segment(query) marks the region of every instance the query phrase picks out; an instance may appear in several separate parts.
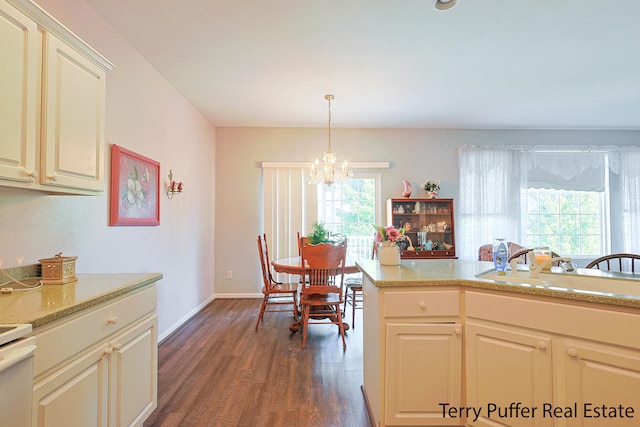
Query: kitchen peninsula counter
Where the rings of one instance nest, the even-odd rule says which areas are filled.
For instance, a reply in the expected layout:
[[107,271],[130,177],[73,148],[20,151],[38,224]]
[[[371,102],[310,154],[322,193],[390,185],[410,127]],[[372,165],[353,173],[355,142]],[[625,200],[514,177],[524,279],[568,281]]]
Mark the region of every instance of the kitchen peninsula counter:
[[382,427],[414,425],[427,426],[458,426],[523,425],[522,414],[499,416],[514,402],[535,410],[528,425],[545,426],[553,424],[552,410],[556,408],[575,425],[584,425],[593,415],[592,408],[622,408],[634,418],[616,419],[616,426],[636,426],[640,417],[640,314],[640,275],[619,274],[581,269],[573,273],[541,273],[538,279],[530,279],[528,271],[519,271],[517,278],[506,275],[502,281],[477,277],[493,269],[493,263],[461,260],[402,260],[399,266],[381,266],[374,260],[361,260],[356,263],[363,273],[363,390],[372,425]]
[[45,285],[38,289],[23,291],[14,291],[12,294],[0,294],[0,324],[25,324],[30,323],[34,329],[51,322],[103,303],[160,280],[163,276],[159,273],[128,273],[126,274],[77,274],[77,281],[61,285]]
[[[553,279],[554,284],[550,286],[536,286],[526,283],[521,284],[510,282],[510,271],[505,277],[505,281],[481,279],[476,276],[493,269],[493,263],[482,261],[458,260],[402,260],[399,266],[382,266],[375,260],[359,260],[356,264],[373,285],[379,288],[408,287],[435,287],[458,286],[467,289],[479,289],[501,291],[604,304],[623,307],[640,308],[640,274],[627,274],[588,269],[577,269],[577,273],[540,273],[540,279]],[[589,283],[595,279],[611,279],[610,288],[603,292]],[[574,278],[571,286],[561,286],[562,276]],[[527,270],[517,272],[524,283],[529,274]],[[576,285],[577,279],[585,278]]]

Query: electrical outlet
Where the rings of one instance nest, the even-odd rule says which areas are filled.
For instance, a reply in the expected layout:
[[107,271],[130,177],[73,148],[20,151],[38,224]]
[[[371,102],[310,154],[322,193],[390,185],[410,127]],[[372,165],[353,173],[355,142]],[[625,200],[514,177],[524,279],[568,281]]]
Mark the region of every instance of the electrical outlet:
[[232,271],[227,271],[226,274],[226,278],[228,279],[232,279]]

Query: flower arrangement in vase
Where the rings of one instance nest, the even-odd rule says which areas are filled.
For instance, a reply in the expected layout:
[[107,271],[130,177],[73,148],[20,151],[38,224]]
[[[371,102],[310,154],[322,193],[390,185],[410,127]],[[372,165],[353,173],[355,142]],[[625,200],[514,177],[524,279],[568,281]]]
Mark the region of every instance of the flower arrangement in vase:
[[427,198],[434,198],[437,196],[440,189],[440,182],[439,180],[435,180],[427,179],[421,185],[421,186],[427,193]]
[[378,251],[378,259],[381,265],[399,265],[400,261],[400,248],[398,244],[405,241],[408,237],[404,233],[404,228],[398,229],[394,226],[389,226],[385,227],[381,226],[374,226],[377,231],[375,239],[379,246]]

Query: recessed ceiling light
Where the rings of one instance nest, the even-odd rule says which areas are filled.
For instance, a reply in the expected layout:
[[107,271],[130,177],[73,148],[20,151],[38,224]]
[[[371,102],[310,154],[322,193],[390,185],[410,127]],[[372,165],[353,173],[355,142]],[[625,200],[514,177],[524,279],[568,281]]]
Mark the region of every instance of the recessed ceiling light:
[[435,3],[435,8],[439,10],[447,10],[453,7],[457,4],[457,0],[436,0]]

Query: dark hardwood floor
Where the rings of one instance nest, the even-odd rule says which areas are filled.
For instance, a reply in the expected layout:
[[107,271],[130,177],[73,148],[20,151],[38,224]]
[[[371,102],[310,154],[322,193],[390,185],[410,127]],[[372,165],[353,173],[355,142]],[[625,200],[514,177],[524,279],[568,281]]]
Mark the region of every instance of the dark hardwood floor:
[[[288,332],[293,316],[287,313],[267,313],[258,331],[253,330],[261,301],[256,299],[238,299],[234,300],[216,300],[159,345],[158,407],[143,425],[148,427],[197,426],[278,426],[363,427],[369,426],[366,407],[360,388],[363,382],[362,337],[362,312],[358,310],[356,316],[356,328],[347,332],[347,349],[343,351],[341,338],[335,325],[310,325],[306,350],[301,348],[302,334]],[[350,310],[346,317],[350,319]]]

